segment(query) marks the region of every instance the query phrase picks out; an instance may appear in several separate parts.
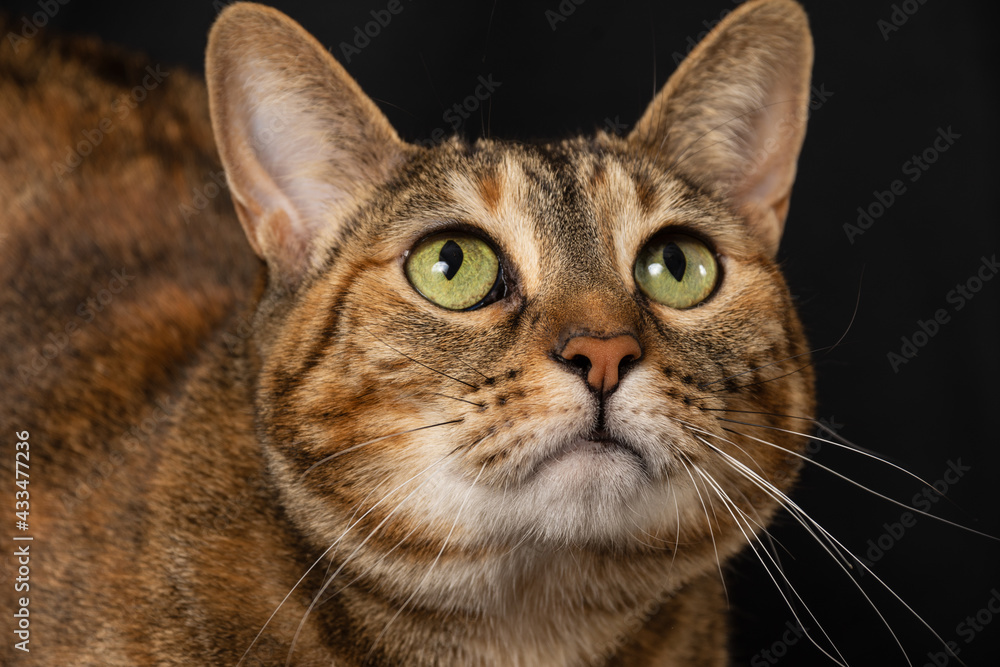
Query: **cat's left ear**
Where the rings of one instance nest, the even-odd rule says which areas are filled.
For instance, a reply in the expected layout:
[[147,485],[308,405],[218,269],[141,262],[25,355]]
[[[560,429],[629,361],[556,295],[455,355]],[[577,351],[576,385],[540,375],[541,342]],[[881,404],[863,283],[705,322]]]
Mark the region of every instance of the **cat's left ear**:
[[776,253],[786,219],[797,160],[804,137],[808,112],[813,49],[806,16],[800,5],[790,0],[750,0],[732,12],[690,53],[651,104],[628,139],[663,164],[726,199],[746,217],[752,231],[772,256]]
[[312,36],[288,17],[274,9],[250,3],[238,3],[225,8],[211,30],[206,57],[206,71],[213,129],[236,209],[252,247],[267,262],[272,278],[292,288],[305,274],[315,259],[317,237],[337,234],[354,208],[379,184],[385,181],[408,149],[379,110],[341,66]]

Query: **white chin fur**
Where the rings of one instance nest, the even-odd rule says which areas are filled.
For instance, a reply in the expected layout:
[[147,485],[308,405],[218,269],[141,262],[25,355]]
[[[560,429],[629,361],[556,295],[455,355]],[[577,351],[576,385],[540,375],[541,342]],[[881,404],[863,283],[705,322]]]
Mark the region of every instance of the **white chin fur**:
[[542,548],[587,547],[597,548],[648,543],[650,534],[674,533],[679,522],[677,509],[699,502],[689,485],[650,480],[638,459],[624,451],[576,451],[548,462],[535,478],[517,488],[500,489],[477,486],[470,490],[467,482],[457,482],[445,506],[467,497],[459,521],[461,540],[482,544],[535,544]]

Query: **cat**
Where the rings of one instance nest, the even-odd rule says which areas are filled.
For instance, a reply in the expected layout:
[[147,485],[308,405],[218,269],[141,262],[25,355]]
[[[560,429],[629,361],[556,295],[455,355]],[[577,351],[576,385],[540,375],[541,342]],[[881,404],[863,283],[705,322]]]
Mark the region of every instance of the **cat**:
[[15,569],[24,588],[3,587],[4,609],[15,609],[16,641],[1,648],[4,663],[29,655],[39,664],[554,665],[727,665],[727,623],[721,571],[728,559],[747,548],[769,558],[760,535],[795,483],[815,406],[810,351],[776,258],[806,125],[813,49],[805,13],[792,0],[751,0],[728,15],[686,58],[626,137],[605,133],[539,144],[454,138],[428,148],[405,143],[337,61],[300,26],[276,10],[244,2],[225,8],[211,31],[206,58],[206,84],[95,43],[33,41],[0,47],[2,241],[3,431],[25,457],[3,457],[4,475],[19,479],[25,519]]

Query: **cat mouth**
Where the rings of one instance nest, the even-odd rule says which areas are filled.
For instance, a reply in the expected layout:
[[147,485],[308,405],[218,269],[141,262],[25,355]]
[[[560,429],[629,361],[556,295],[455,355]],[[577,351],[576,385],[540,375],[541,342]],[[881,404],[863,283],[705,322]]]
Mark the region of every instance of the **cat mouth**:
[[585,435],[572,437],[559,447],[544,457],[534,472],[543,474],[568,465],[581,474],[600,474],[611,466],[638,466],[644,474],[648,476],[647,461],[638,449],[626,441],[613,436],[606,429],[595,429]]
[[584,438],[579,439],[585,442],[589,442],[604,446],[608,448],[623,450],[632,454],[638,458],[642,458],[641,454],[630,444],[611,435],[607,430],[602,428],[602,429],[592,431]]

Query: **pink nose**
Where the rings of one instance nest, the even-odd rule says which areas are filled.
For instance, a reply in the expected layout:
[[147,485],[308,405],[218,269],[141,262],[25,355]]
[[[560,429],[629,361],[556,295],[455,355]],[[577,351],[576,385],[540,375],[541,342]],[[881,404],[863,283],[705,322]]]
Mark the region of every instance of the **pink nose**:
[[587,382],[590,387],[603,394],[613,389],[619,382],[619,370],[622,362],[638,360],[642,356],[641,348],[636,338],[631,335],[622,335],[605,339],[588,336],[578,336],[570,339],[558,356],[583,368],[587,368]]

